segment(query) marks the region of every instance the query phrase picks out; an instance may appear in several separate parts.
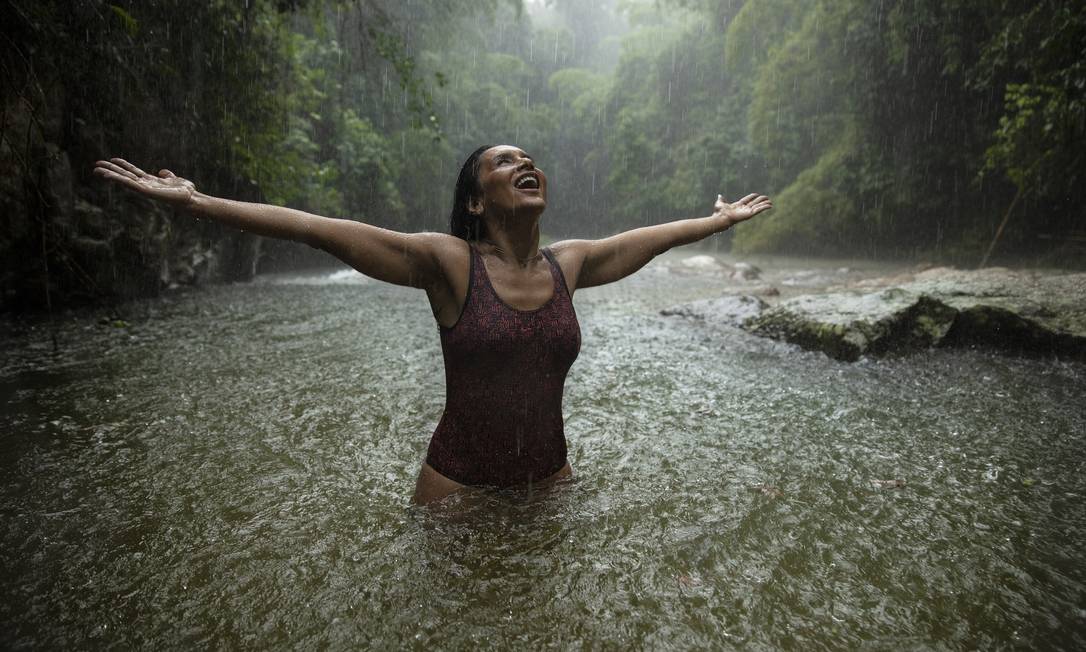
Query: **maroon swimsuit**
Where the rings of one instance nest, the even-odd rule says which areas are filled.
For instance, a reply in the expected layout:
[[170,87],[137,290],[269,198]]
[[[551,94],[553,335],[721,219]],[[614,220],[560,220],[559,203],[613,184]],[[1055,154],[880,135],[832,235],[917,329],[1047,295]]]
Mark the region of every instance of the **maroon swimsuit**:
[[479,252],[469,244],[471,255],[468,290],[460,318],[452,328],[439,328],[446,375],[446,407],[429,445],[426,462],[441,474],[461,484],[505,487],[525,484],[549,477],[565,467],[567,450],[561,409],[564,380],[580,349],[580,329],[562,273],[548,248],[541,251],[549,263],[554,286],[552,299],[536,310],[517,310],[505,304],[494,291]]

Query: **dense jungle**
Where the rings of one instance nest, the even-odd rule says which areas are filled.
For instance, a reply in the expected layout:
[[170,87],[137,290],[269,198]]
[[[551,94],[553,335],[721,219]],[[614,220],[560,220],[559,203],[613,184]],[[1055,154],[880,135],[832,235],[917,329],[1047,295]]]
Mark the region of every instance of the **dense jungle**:
[[210,194],[280,204],[407,231],[445,230],[458,162],[478,144],[509,142],[528,149],[551,175],[554,193],[543,229],[549,238],[603,236],[623,229],[707,213],[714,195],[757,190],[775,197],[774,214],[713,242],[718,250],[943,263],[969,268],[994,264],[1081,268],[1085,250],[1086,8],[1071,2],[844,0],[477,1],[287,0],[75,2],[8,0],[0,7],[3,28],[0,137],[0,301],[5,312],[113,302],[189,285],[250,279],[261,272],[332,264],[319,252],[231,232],[112,190],[90,177],[94,159],[119,155],[151,168],[168,167]]

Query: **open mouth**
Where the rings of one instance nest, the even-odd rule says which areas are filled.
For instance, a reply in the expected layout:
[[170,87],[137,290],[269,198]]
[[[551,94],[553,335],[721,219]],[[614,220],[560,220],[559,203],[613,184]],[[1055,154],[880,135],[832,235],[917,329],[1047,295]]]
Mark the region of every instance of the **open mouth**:
[[526,173],[515,181],[514,187],[519,190],[537,190],[540,188],[539,177],[534,173]]

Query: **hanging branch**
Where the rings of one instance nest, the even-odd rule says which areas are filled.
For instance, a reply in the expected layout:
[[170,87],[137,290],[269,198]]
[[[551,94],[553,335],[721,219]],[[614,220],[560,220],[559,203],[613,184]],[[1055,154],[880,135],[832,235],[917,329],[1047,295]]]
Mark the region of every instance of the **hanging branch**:
[[990,256],[1002,234],[1012,212],[1022,193],[1021,187],[1019,186],[1013,199],[1006,211],[989,246],[980,263],[977,269],[981,269],[986,266]]

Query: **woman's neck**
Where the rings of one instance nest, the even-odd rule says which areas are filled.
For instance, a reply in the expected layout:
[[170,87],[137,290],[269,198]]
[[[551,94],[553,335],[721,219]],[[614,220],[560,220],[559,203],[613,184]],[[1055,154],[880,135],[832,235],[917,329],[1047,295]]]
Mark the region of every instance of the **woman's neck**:
[[491,252],[505,262],[516,264],[522,267],[526,266],[539,257],[539,235],[538,220],[531,220],[530,222],[512,223],[512,221],[503,221],[499,223],[495,220],[487,223],[485,234],[478,242],[488,245],[492,248]]

